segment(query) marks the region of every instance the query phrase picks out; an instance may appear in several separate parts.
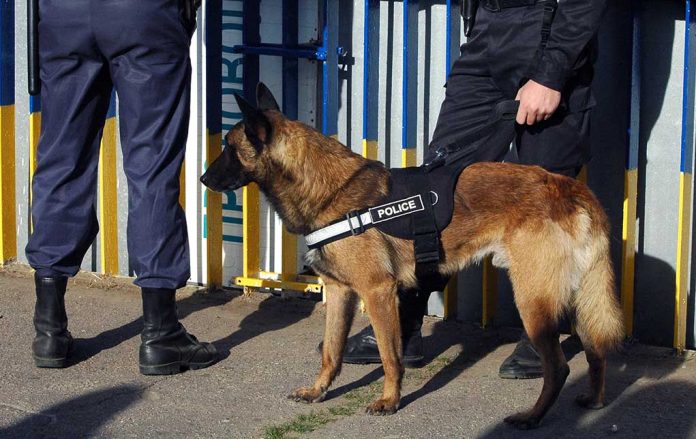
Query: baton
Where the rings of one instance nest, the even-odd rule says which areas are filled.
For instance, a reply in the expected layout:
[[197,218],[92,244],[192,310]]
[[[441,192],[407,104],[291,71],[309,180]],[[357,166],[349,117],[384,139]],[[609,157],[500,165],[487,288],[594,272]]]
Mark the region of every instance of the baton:
[[461,9],[461,14],[463,19],[464,27],[464,35],[468,38],[471,34],[474,24],[477,10],[479,4],[479,0],[462,0]]
[[41,86],[39,74],[39,58],[38,35],[38,20],[39,22],[38,0],[28,0],[27,9],[27,32],[27,36],[28,82],[28,88],[29,94],[34,96],[40,93]]

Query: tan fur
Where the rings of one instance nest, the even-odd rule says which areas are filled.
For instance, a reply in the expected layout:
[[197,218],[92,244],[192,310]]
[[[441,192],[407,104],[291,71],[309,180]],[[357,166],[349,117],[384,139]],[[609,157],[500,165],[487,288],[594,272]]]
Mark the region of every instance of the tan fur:
[[[577,398],[582,406],[597,408],[604,405],[604,375],[606,353],[622,339],[623,331],[609,254],[607,218],[597,200],[584,184],[534,167],[496,163],[480,163],[467,167],[456,184],[453,220],[440,236],[445,256],[439,268],[443,274],[452,274],[490,253],[494,254],[494,262],[508,268],[516,303],[527,332],[542,357],[544,368],[544,387],[535,407],[530,411],[509,417],[507,421],[520,428],[535,427],[557,397],[568,374],[568,368],[558,342],[558,320],[566,310],[576,316],[577,327],[586,349],[591,377],[590,395]],[[248,142],[242,122],[227,134],[227,141],[251,179],[260,185],[291,231],[304,234],[319,229],[349,212],[377,204],[387,191],[389,171],[380,163],[365,159],[334,140],[301,123],[289,120],[277,111],[270,110],[263,113],[272,126],[270,138],[260,151]],[[398,409],[402,373],[400,332],[397,305],[397,288],[416,287],[413,244],[370,229],[366,233],[334,242],[308,253],[307,260],[325,281],[327,293],[327,322],[321,371],[314,385],[296,390],[290,397],[300,401],[319,402],[340,370],[345,342],[352,321],[355,295],[363,300],[375,331],[385,372],[384,392],[366,411],[373,414],[390,414]],[[209,172],[220,172],[213,163]]]

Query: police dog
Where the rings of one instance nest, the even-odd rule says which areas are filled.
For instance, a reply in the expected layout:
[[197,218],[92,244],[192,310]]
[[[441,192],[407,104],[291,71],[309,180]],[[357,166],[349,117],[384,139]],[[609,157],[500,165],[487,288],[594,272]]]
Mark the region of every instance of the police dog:
[[[574,315],[577,331],[582,340],[589,365],[590,391],[576,398],[581,406],[596,409],[605,405],[604,387],[607,352],[623,338],[622,316],[615,294],[609,247],[607,218],[596,198],[583,183],[535,167],[500,163],[476,163],[463,170],[456,185],[453,217],[449,226],[440,234],[444,257],[438,268],[443,275],[451,275],[491,253],[495,265],[507,268],[514,290],[514,298],[527,333],[543,359],[543,391],[532,409],[507,417],[505,421],[519,428],[535,428],[558,396],[570,371],[559,343],[558,320],[566,311]],[[378,205],[388,190],[389,170],[381,163],[364,158],[338,142],[297,121],[288,120],[279,110],[274,97],[262,83],[257,88],[257,108],[237,96],[243,119],[225,135],[225,148],[200,180],[214,191],[230,191],[255,182],[281,217],[289,232],[305,235],[344,217],[347,212]],[[326,324],[320,372],[313,386],[296,389],[289,398],[308,403],[321,402],[341,368],[344,346],[352,323],[356,295],[363,301],[375,332],[385,375],[383,394],[365,409],[372,415],[393,414],[399,407],[403,372],[401,339],[397,303],[397,289],[416,286],[413,242],[392,237],[373,228],[362,234],[335,241],[308,252],[306,260],[322,278],[326,289]]]

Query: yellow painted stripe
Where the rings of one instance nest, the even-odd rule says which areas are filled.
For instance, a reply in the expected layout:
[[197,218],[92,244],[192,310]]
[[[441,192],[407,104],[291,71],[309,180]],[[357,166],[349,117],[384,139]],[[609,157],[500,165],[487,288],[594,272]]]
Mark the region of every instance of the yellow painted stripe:
[[403,148],[402,151],[402,167],[416,166],[417,152],[416,148]]
[[257,185],[253,183],[243,187],[243,277],[248,278],[257,276],[260,270],[260,232],[259,201],[259,189]]
[[0,106],[0,265],[8,262],[17,257],[16,227],[15,169],[15,105],[10,105]]
[[688,289],[689,277],[689,249],[691,218],[691,206],[692,174],[681,172],[680,177],[679,206],[678,239],[677,244],[676,279],[675,305],[674,326],[674,346],[679,353],[683,352],[686,346],[686,329]]
[[448,319],[456,317],[457,310],[458,304],[458,278],[456,273],[451,278],[444,292],[444,319]]
[[180,173],[180,191],[179,202],[183,210],[184,208],[185,211],[186,205],[186,186],[185,163],[182,163],[182,165]]
[[497,302],[497,271],[492,264],[492,257],[490,255],[484,259],[483,266],[483,278],[482,287],[483,291],[482,312],[482,326],[487,327],[493,323],[496,312]]
[[296,236],[287,231],[284,225],[282,228],[282,236],[281,240],[282,248],[282,271],[283,279],[293,279],[297,272],[297,240]]
[[378,154],[378,146],[377,141],[371,140],[363,139],[362,152],[363,157],[374,160],[377,160]]
[[622,305],[625,331],[627,336],[633,336],[634,294],[634,282],[635,270],[636,226],[637,188],[638,174],[636,169],[625,171],[625,178],[623,212],[622,253],[621,301]]
[[[222,194],[206,188],[207,194],[206,224],[207,250],[207,284],[211,289],[222,285]],[[210,164],[218,157],[221,152],[221,133],[212,134],[207,131],[206,158],[207,163]]]
[[[33,194],[32,189],[32,183],[37,164],[37,151],[41,128],[41,112],[35,112],[30,114],[29,121],[29,206],[31,206]],[[33,232],[33,224],[30,218],[30,233]]]
[[99,204],[100,242],[101,250],[100,254],[101,264],[101,271],[105,274],[114,275],[118,273],[118,230],[117,189],[116,118],[112,117],[105,120],[101,143],[99,159]]

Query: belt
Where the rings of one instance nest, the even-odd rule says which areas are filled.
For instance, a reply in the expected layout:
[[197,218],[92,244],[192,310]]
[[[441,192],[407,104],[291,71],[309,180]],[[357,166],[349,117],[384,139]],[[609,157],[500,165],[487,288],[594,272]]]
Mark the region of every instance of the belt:
[[526,6],[530,6],[536,4],[539,0],[481,0],[481,6],[489,11],[494,12],[499,12],[504,9],[520,7]]

